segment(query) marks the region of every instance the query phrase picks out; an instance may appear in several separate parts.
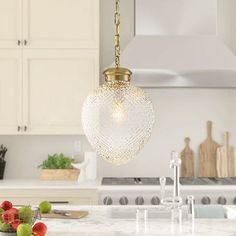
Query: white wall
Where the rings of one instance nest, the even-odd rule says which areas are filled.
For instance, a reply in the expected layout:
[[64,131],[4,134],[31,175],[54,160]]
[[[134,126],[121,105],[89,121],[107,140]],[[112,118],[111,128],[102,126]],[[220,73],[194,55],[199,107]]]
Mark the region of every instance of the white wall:
[[219,34],[231,50],[236,54],[236,1],[234,0],[218,0],[218,18]]
[[[147,90],[152,98],[156,112],[156,122],[152,136],[149,142],[136,159],[126,166],[116,167],[109,165],[99,158],[98,167],[100,176],[151,176],[170,175],[173,173],[168,169],[169,156],[172,149],[181,150],[184,146],[183,138],[187,136],[191,137],[192,141],[191,145],[196,155],[197,161],[197,152],[199,143],[204,140],[206,133],[205,123],[210,118],[214,123],[214,137],[218,142],[222,142],[223,138],[223,131],[227,130],[232,133],[232,144],[236,145],[236,126],[235,122],[236,118],[236,90],[215,90],[197,89],[193,90],[185,89],[159,89],[157,90]],[[83,150],[91,150],[84,136],[0,136],[0,142],[8,147],[6,178],[38,178],[39,174],[38,165],[43,159],[47,158],[48,153],[62,152],[68,155],[73,154],[74,140],[81,140]],[[101,23],[102,27],[101,34],[101,70],[105,67],[109,66],[113,59],[113,0],[101,0]],[[134,11],[133,0],[122,0],[122,43],[123,49],[132,37],[134,30]]]
[[219,90],[197,89],[159,89],[157,90],[147,90],[149,93],[153,101],[156,113],[156,121],[151,139],[136,159],[128,165],[119,167],[114,167],[103,163],[102,168],[104,174],[109,176],[115,176],[119,175],[128,176],[150,176],[171,175],[172,171],[168,168],[171,150],[181,151],[184,147],[184,137],[191,137],[191,146],[195,153],[196,168],[197,168],[198,158],[198,146],[206,137],[206,120],[213,120],[213,136],[218,143],[223,143],[223,131],[230,131],[232,143],[236,146],[236,125],[235,121],[236,115],[236,111],[235,107],[236,101],[236,90]]

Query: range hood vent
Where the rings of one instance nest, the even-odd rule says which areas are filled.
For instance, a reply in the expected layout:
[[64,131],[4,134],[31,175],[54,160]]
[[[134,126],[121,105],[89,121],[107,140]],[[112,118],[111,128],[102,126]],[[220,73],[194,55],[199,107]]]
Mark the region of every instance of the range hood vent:
[[134,77],[134,84],[141,87],[162,87],[215,88],[229,88],[236,87],[236,57],[228,48],[217,34],[217,0],[136,0],[136,35],[121,55],[122,63],[133,71]]

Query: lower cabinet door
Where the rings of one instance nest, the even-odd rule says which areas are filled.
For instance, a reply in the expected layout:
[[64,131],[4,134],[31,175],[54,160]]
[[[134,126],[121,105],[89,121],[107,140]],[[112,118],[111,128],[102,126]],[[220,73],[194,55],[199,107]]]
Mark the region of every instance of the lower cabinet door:
[[99,57],[98,50],[36,50],[31,49],[23,51],[23,121],[24,131],[28,134],[83,134],[81,123],[81,111],[84,99],[99,83]]
[[11,50],[6,49],[4,50],[0,50],[0,134],[17,134],[21,133],[22,111],[22,71],[21,50],[17,49]]

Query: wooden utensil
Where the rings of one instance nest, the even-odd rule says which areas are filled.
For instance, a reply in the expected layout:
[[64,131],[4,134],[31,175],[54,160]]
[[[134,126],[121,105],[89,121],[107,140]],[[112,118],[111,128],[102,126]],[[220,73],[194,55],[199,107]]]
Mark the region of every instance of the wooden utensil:
[[88,211],[59,211],[61,212],[60,214],[58,213],[53,212],[46,214],[41,214],[41,218],[46,218],[63,219],[80,219],[87,216],[88,215]]
[[199,176],[202,177],[215,177],[217,176],[216,165],[216,156],[217,148],[221,146],[216,142],[213,140],[212,135],[212,121],[208,121],[207,124],[207,138],[204,142],[200,144],[199,148],[200,160],[200,171]]
[[234,177],[235,175],[235,160],[236,160],[235,156],[235,152],[234,147],[230,146],[229,143],[229,132],[225,132],[224,137],[224,144],[223,146],[218,148],[217,151],[217,176],[220,177]]
[[191,149],[189,143],[190,145],[190,137],[189,139],[188,137],[184,140],[186,145],[184,149],[181,153],[181,162],[182,160],[181,169],[181,176],[184,177],[194,177],[194,153]]

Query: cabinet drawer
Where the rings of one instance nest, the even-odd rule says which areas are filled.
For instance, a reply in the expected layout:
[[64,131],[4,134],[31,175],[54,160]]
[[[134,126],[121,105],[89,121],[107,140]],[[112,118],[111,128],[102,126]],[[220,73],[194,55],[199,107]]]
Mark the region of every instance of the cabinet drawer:
[[38,190],[33,189],[31,190],[10,189],[8,190],[1,190],[1,193],[0,202],[7,200],[11,201],[14,205],[37,205],[41,202],[45,200],[49,201],[56,204],[60,204],[81,205],[93,205],[97,204],[97,194],[96,190],[65,190],[61,189],[51,190],[46,189]]

